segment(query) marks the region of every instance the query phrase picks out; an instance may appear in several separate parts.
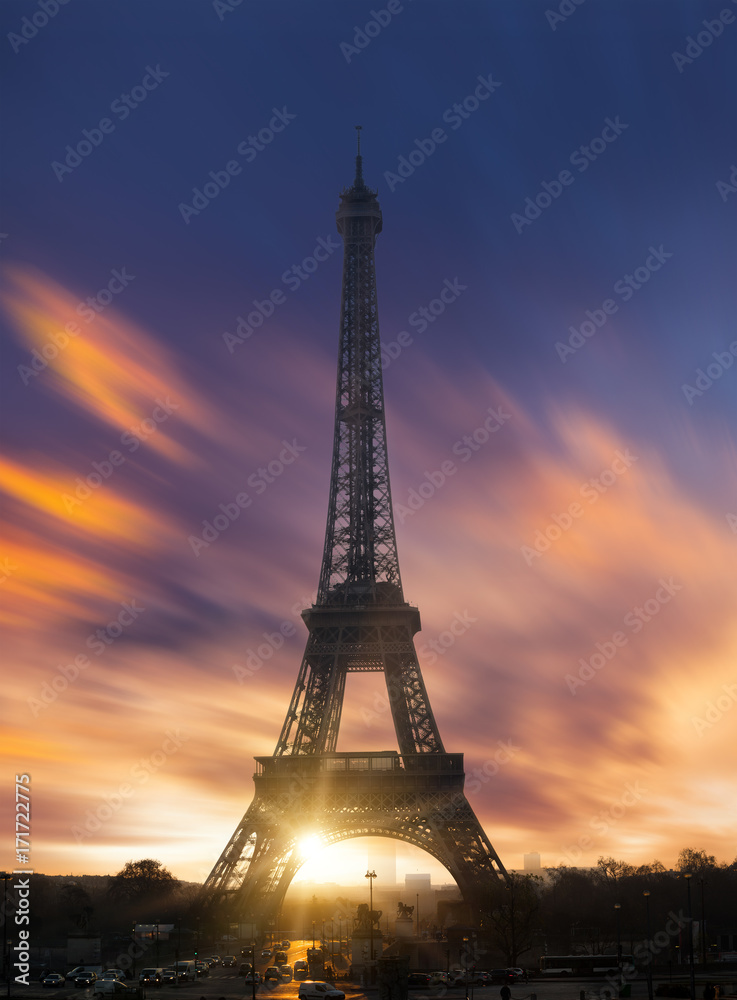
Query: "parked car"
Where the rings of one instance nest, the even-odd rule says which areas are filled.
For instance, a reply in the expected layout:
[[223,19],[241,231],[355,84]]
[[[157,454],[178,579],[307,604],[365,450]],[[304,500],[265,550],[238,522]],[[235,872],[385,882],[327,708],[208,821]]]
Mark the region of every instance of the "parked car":
[[513,975],[516,981],[527,981],[528,979],[527,972],[523,969],[519,967],[511,967],[506,970]]
[[300,983],[298,994],[299,1000],[345,1000],[345,993],[335,988],[329,983],[321,981],[312,981],[308,980]]
[[58,973],[49,973],[41,978],[41,983],[43,987],[61,987],[65,985],[65,977]]
[[139,975],[139,985],[144,986],[149,986],[160,987],[162,984],[162,969],[158,968],[144,968]]
[[75,988],[87,988],[93,985],[96,981],[98,977],[97,977],[96,973],[90,971],[88,972],[84,972],[76,976],[73,980]]
[[232,955],[224,957],[222,961],[222,967],[234,967],[236,964],[236,957]]
[[432,985],[441,986],[448,985],[449,981],[449,974],[444,971],[435,971],[430,974],[431,975]]
[[432,985],[432,978],[430,974],[418,972],[408,974],[408,987],[412,988],[421,987],[427,987]]

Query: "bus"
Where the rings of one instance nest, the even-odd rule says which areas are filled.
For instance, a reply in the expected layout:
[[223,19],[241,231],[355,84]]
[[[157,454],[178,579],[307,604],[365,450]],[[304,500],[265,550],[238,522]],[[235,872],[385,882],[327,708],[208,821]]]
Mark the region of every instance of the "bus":
[[[618,970],[618,961],[616,953],[602,955],[573,955],[553,956],[547,955],[540,958],[540,973],[549,976],[604,976],[608,974],[616,974]],[[626,975],[634,970],[634,962],[632,954],[622,954],[621,959],[622,973]]]

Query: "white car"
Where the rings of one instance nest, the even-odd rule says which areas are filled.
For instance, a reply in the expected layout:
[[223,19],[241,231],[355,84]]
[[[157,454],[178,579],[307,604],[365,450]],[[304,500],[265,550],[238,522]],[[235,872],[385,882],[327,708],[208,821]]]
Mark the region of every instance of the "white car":
[[345,993],[335,988],[327,982],[306,980],[300,983],[298,994],[299,1000],[331,1000],[345,1000]]

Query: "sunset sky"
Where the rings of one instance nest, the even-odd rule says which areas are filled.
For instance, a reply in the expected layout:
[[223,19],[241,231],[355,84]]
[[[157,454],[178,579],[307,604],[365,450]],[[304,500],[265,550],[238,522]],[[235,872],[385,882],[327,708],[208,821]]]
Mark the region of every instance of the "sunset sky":
[[[6,102],[0,253],[0,320],[3,336],[2,570],[5,679],[2,802],[9,802],[15,772],[32,775],[33,867],[42,873],[108,874],[136,858],[156,857],[182,879],[205,879],[253,796],[253,756],[273,753],[308,635],[298,613],[315,598],[325,528],[332,435],[342,251],[334,224],[340,189],[352,182],[356,124],[363,125],[364,174],[384,212],[377,259],[390,469],[404,593],[423,616],[416,642],[428,692],[447,751],[465,753],[467,796],[507,868],[521,868],[523,852],[540,851],[544,865],[594,864],[600,855],[672,865],[685,845],[735,859],[737,704],[737,377],[734,112],[737,3],[658,0],[560,5],[544,1],[328,0],[72,0],[46,18],[37,1],[5,0],[1,8]],[[339,750],[397,749],[382,676],[348,677]],[[346,878],[367,856],[357,848],[323,869]],[[202,532],[224,508],[238,515],[216,538]]]

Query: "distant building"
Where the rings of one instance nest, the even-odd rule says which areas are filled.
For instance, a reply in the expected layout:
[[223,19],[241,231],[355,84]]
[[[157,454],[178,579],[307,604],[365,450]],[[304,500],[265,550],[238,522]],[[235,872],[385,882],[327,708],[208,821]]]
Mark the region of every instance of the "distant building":
[[534,852],[524,854],[524,871],[527,872],[537,873],[541,872],[541,857],[539,853]]

